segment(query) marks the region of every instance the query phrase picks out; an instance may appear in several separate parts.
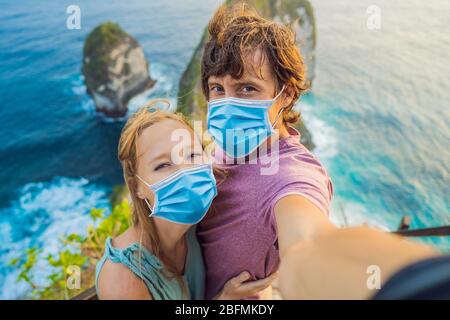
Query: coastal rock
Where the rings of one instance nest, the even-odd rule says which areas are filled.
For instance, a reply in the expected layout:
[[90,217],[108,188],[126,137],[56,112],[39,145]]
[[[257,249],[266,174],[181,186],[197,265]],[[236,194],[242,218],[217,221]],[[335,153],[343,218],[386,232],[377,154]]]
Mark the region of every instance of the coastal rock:
[[[274,0],[248,0],[245,2],[252,6],[262,15],[285,24],[289,23],[296,32],[296,41],[302,53],[307,70],[307,78],[311,85],[314,78],[316,37],[316,29],[313,8],[309,0],[290,0],[286,1]],[[205,122],[207,104],[202,92],[200,75],[201,71],[201,58],[204,44],[208,38],[207,30],[205,29],[199,44],[195,50],[189,63],[180,80],[179,87],[178,110],[189,118]],[[301,132],[301,142],[311,151],[314,147],[311,135],[301,118],[294,126]],[[238,1],[236,0],[228,0],[226,3],[230,5]]]
[[93,98],[97,111],[114,118],[123,117],[127,112],[127,105],[130,99],[136,95],[152,87],[156,81],[150,78],[149,70],[149,64],[145,58],[143,50],[135,39],[120,28],[120,26],[112,22],[106,22],[96,27],[88,36],[84,44],[83,53],[83,66],[82,70],[89,95]]

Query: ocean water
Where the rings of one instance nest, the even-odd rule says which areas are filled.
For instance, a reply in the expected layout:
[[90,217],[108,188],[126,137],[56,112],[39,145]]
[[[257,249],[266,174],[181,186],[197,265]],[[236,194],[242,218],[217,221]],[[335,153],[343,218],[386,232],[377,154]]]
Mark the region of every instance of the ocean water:
[[[378,1],[366,0],[357,2],[344,0],[328,1],[312,1],[316,14],[318,39],[316,79],[311,95],[300,103],[300,108],[318,146],[317,153],[330,173],[337,193],[332,203],[333,217],[337,220],[351,224],[368,222],[381,228],[395,230],[404,214],[412,218],[411,228],[418,228],[450,224],[450,201],[448,189],[450,180],[450,26],[447,21],[450,16],[450,3],[438,0]],[[369,30],[366,23],[368,16],[366,9],[375,4],[380,10],[381,29]],[[422,239],[445,250],[450,249],[450,238]]]
[[[0,298],[19,298],[28,288],[22,283],[14,283],[18,270],[6,265],[8,261],[30,246],[39,245],[47,254],[60,250],[59,237],[68,232],[83,232],[89,220],[87,215],[91,207],[109,208],[108,196],[113,186],[123,182],[116,154],[118,138],[123,122],[111,122],[96,114],[91,99],[87,96],[80,70],[83,41],[90,30],[107,19],[117,22],[140,42],[150,63],[151,76],[158,81],[155,87],[133,100],[129,109],[133,110],[150,97],[166,97],[175,102],[179,79],[200,39],[203,29],[219,1],[144,0],[76,1],[81,9],[81,30],[66,30],[66,8],[72,1],[46,1],[45,5],[29,0],[22,1],[0,0],[0,120],[0,180]],[[368,223],[384,229],[395,230],[403,215],[411,215],[413,228],[450,224],[449,175],[450,28],[447,20],[450,15],[450,3],[438,0],[382,1],[312,0],[315,9],[318,35],[316,77],[311,94],[303,98],[298,106],[317,146],[315,152],[327,168],[335,185],[335,197],[332,203],[332,219],[338,223],[357,224]],[[366,26],[368,5],[378,5],[381,10],[381,30],[368,30]],[[424,239],[445,250],[450,247],[449,239]],[[43,278],[48,270],[40,268],[38,277]]]

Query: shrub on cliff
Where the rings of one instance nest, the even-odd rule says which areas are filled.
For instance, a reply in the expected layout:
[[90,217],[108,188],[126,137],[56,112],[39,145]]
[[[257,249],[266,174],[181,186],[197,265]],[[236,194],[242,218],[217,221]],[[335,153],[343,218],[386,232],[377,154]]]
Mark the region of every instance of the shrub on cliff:
[[[47,266],[51,268],[52,272],[48,275],[46,284],[42,286],[42,281],[37,280],[34,272],[37,267],[38,260],[42,258],[42,249],[35,247],[28,249],[24,255],[11,261],[10,265],[20,268],[20,272],[17,279],[18,282],[23,281],[27,283],[30,287],[30,291],[28,295],[22,298],[33,299],[69,299],[79,294],[83,291],[93,286],[95,282],[95,268],[96,264],[102,256],[105,248],[105,242],[108,237],[114,237],[122,233],[128,228],[131,216],[131,212],[129,203],[126,197],[124,197],[124,188],[115,191],[113,196],[114,202],[111,214],[106,217],[104,215],[104,211],[96,208],[91,210],[90,215],[92,222],[88,225],[86,235],[72,234],[66,236],[61,239],[64,249],[59,253],[43,257]],[[74,266],[80,270],[80,287],[77,289],[71,289],[68,285]]]

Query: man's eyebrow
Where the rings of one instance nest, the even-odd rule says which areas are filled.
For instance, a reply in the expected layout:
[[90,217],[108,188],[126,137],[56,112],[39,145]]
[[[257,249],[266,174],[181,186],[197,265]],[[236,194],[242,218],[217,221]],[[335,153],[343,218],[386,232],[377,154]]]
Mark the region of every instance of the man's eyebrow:
[[[233,78],[231,81],[231,82],[233,85],[250,84],[257,86],[260,85],[258,82],[260,79],[253,77],[249,76],[251,77],[247,77],[238,79]],[[215,81],[208,81],[208,85],[221,85],[219,82]],[[256,80],[253,80],[254,79]]]
[[208,85],[220,85],[220,83],[216,81],[214,81],[208,80]]
[[[232,81],[233,85],[237,85],[248,84],[256,86],[258,86],[261,84],[257,82],[259,81],[254,81],[259,79],[251,77],[247,77],[245,78],[237,79]],[[251,80],[254,79],[256,80]]]

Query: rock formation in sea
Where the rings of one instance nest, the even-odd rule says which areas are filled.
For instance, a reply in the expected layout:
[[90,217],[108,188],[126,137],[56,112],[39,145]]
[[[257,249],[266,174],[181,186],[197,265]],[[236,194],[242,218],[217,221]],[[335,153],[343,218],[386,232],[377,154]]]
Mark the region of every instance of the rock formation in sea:
[[[307,78],[311,85],[314,78],[315,66],[316,30],[313,8],[309,0],[247,0],[246,2],[257,10],[259,14],[285,24],[290,24],[295,31],[296,35],[296,41],[301,51],[307,70]],[[206,101],[202,94],[200,75],[201,69],[201,56],[203,51],[203,47],[208,35],[206,28],[201,39],[189,63],[180,80],[179,86],[178,103],[177,109],[191,119],[200,119],[204,121],[207,106]],[[308,149],[312,150],[314,146],[311,135],[301,119],[295,126],[301,132],[301,141]],[[239,0],[228,0],[226,5],[231,5]]]
[[82,70],[89,95],[93,98],[95,105],[97,111],[114,118],[123,117],[127,112],[127,105],[130,99],[136,95],[152,87],[156,81],[151,78],[149,72],[149,63],[145,58],[143,50],[134,38],[122,30],[120,26],[112,22],[105,22],[94,29],[88,36],[85,41],[83,51],[83,66]]

